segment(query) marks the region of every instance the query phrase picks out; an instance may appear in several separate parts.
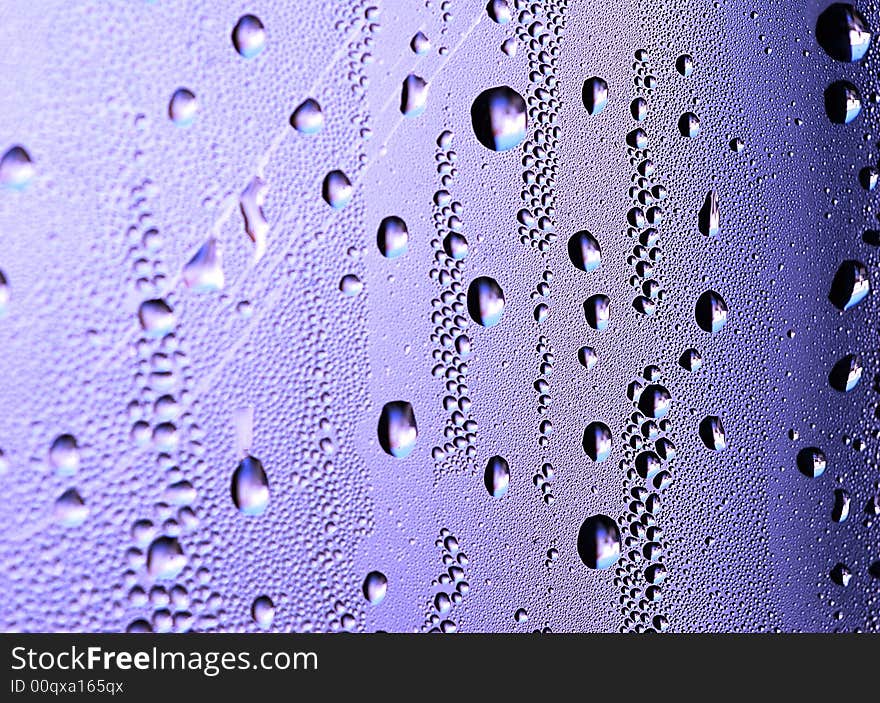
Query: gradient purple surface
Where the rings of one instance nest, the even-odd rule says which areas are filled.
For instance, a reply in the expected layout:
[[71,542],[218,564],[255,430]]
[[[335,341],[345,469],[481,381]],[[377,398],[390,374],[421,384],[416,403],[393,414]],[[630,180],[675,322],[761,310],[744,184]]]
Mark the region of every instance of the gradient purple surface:
[[[2,468],[0,625],[4,630],[307,631],[878,631],[880,580],[876,294],[841,312],[828,297],[842,262],[860,261],[875,282],[876,195],[859,184],[862,168],[878,165],[878,47],[857,62],[834,61],[815,41],[817,16],[829,3],[660,2],[510,1],[512,20],[499,24],[480,0],[281,2],[41,2],[0,8],[0,154],[20,143],[34,162],[29,184],[0,190]],[[478,94],[507,85],[527,101],[526,140],[506,152],[487,149],[475,136],[470,109]],[[592,570],[578,554],[578,529],[593,515],[610,515],[623,535],[620,556],[610,569]],[[468,307],[468,286],[484,275],[503,289],[504,313],[493,327],[476,324]],[[825,88],[843,79],[861,91],[861,114],[850,124],[833,124],[825,113]],[[380,437],[384,406],[409,402],[418,437],[404,432],[384,449]],[[588,272],[573,266],[566,243],[585,229],[599,242],[602,265]],[[713,335],[697,323],[697,300],[714,290],[728,305],[726,324]],[[845,394],[828,383],[835,362],[858,354],[862,381]],[[597,462],[584,449],[584,431],[593,422],[610,428],[611,454]],[[668,415],[644,428],[650,383],[669,389]],[[584,82],[593,76],[607,83],[608,104],[590,114],[583,101]],[[821,447],[828,468],[814,479],[798,471],[798,452]],[[606,295],[611,317],[605,330],[590,324],[583,305]],[[292,122],[291,114],[308,98],[319,103],[324,121]],[[638,475],[648,448],[662,458],[663,481]],[[253,27],[235,45],[232,28],[249,13],[260,19],[266,36]],[[717,233],[701,225],[709,192],[718,201]],[[880,5],[858,2],[870,28],[880,28]],[[399,227],[379,235],[380,222],[393,215],[406,223],[405,247]],[[467,256],[450,257],[449,236],[467,238]],[[683,137],[680,117],[696,114],[700,132]],[[680,360],[693,347],[703,364],[689,371]],[[644,129],[647,149],[627,146],[635,128]],[[577,357],[586,345],[599,359],[589,370]],[[631,102],[645,99],[646,118],[634,120]],[[690,76],[675,67],[684,54],[694,58]],[[652,221],[658,240],[639,244]],[[852,574],[842,587],[838,563]]]

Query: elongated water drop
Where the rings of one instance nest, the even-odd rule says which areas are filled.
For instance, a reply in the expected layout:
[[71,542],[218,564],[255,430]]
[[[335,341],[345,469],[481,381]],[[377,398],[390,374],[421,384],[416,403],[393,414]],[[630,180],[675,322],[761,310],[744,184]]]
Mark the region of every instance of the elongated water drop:
[[716,190],[709,190],[699,214],[699,229],[705,236],[714,237],[718,235],[720,224],[720,215]]
[[380,444],[385,452],[394,457],[400,459],[407,457],[414,449],[418,435],[417,425],[412,405],[406,401],[399,400],[386,403],[381,412],[378,424],[378,436]]
[[601,78],[594,76],[585,81],[582,88],[582,100],[589,114],[594,115],[601,113],[607,104],[608,100],[608,85],[606,81]]
[[870,282],[867,267],[859,261],[847,260],[842,263],[838,269],[832,282],[829,298],[836,307],[842,311],[848,310],[855,306],[865,298],[870,291]]
[[593,461],[598,463],[606,460],[610,455],[612,447],[612,435],[608,426],[602,422],[594,421],[585,428],[582,441],[582,445],[586,453]]
[[335,170],[328,173],[325,177],[322,187],[322,197],[333,209],[343,209],[350,201],[353,194],[353,186],[345,173],[340,170]]
[[503,291],[495,279],[483,275],[473,280],[468,288],[467,303],[469,312],[474,321],[487,328],[496,325],[501,321],[505,307],[505,299]]
[[568,240],[568,249],[569,257],[573,264],[579,269],[586,272],[592,271],[600,267],[601,263],[601,250],[598,240],[589,232],[584,230],[576,233]]
[[240,207],[244,220],[246,233],[254,244],[253,262],[258,262],[264,254],[267,246],[267,237],[270,227],[263,211],[263,206],[268,190],[267,185],[259,176],[255,176],[240,196]]
[[715,451],[722,451],[726,449],[727,445],[726,435],[722,423],[721,418],[717,416],[707,416],[701,422],[699,426],[699,435],[705,446],[709,449]]
[[722,297],[716,292],[712,290],[707,290],[699,296],[695,306],[695,317],[699,327],[706,332],[713,334],[720,332],[726,323],[728,315],[728,306]]
[[255,57],[264,50],[266,42],[266,32],[263,24],[258,17],[249,14],[241,17],[236,24],[232,32],[232,42],[237,52],[243,57],[249,59]]
[[173,123],[179,127],[186,127],[190,125],[194,122],[198,109],[198,102],[194,93],[186,88],[179,88],[173,94],[170,101],[168,110],[169,116]]
[[218,291],[224,287],[225,277],[222,262],[222,250],[220,244],[215,237],[209,237],[185,266],[183,270],[183,279],[186,286],[193,291],[201,293]]
[[402,85],[400,110],[403,115],[410,118],[416,117],[420,115],[424,112],[427,102],[428,94],[428,84],[422,77],[411,73],[404,80]]
[[872,36],[864,17],[853,5],[845,3],[833,3],[820,14],[817,20],[815,34],[817,41],[827,54],[838,61],[849,62],[859,61],[866,53],[870,45]]
[[488,460],[484,473],[484,484],[487,490],[492,497],[498,499],[502,498],[508,490],[510,478],[510,470],[508,462],[502,456],[493,456]]
[[385,257],[391,259],[399,257],[407,251],[409,236],[408,228],[404,220],[396,216],[387,216],[380,223],[377,234],[377,245],[381,254]]
[[239,463],[232,476],[231,489],[232,499],[236,508],[245,515],[259,515],[264,512],[269,502],[270,494],[268,478],[261,462],[255,457],[248,455]]
[[375,606],[380,604],[384,599],[387,593],[388,579],[382,572],[376,571],[371,571],[365,578],[362,587],[362,591],[365,598],[371,605]]

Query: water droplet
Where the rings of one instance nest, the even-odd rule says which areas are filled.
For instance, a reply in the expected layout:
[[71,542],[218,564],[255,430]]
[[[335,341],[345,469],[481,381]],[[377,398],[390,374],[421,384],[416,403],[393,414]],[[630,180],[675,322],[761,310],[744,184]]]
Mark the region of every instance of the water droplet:
[[819,15],[816,25],[816,40],[829,56],[839,61],[850,62],[859,61],[866,53],[870,45],[872,36],[864,18],[858,10],[850,4],[842,3],[833,3]]
[[638,398],[638,407],[640,412],[647,417],[656,420],[661,419],[668,414],[672,399],[669,391],[663,386],[659,384],[650,384],[643,389]]
[[603,294],[595,294],[587,299],[583,305],[587,322],[590,326],[598,331],[603,331],[607,328],[610,321],[610,298]]
[[601,264],[601,249],[598,241],[589,231],[580,231],[573,235],[568,242],[568,252],[570,259],[575,266],[582,271],[589,272],[599,268]]
[[240,209],[244,220],[246,233],[254,244],[253,262],[258,262],[265,252],[267,244],[267,237],[270,227],[262,208],[268,191],[268,186],[260,177],[255,176],[240,196]]
[[320,104],[315,100],[311,98],[307,98],[292,113],[290,119],[291,126],[299,132],[308,135],[317,133],[321,131],[324,125],[324,116]]
[[261,595],[254,600],[251,610],[251,614],[254,621],[258,626],[265,630],[270,628],[274,619],[275,611],[275,605],[271,598],[265,595]]
[[410,43],[411,50],[418,55],[423,55],[430,51],[431,45],[429,39],[423,32],[419,31],[413,37]]
[[870,282],[867,268],[860,262],[853,260],[847,260],[842,263],[838,269],[833,280],[829,297],[830,301],[841,311],[849,310],[863,300],[870,291]]
[[176,538],[169,536],[160,536],[150,544],[147,554],[147,570],[151,577],[158,579],[173,579],[183,570],[187,563],[187,559],[179,542]]
[[8,149],[0,159],[0,186],[17,189],[21,189],[28,185],[35,175],[35,168],[27,151],[21,145],[15,145]]
[[676,69],[682,76],[687,77],[692,75],[694,68],[694,61],[692,56],[688,54],[681,54],[676,61]]
[[515,57],[518,49],[518,41],[514,38],[509,38],[502,43],[501,48],[502,52],[506,55],[511,58]]
[[169,116],[173,123],[179,127],[185,127],[190,125],[194,122],[198,109],[198,102],[195,95],[189,89],[183,88],[179,88],[173,94],[169,103],[168,112]]
[[848,567],[842,563],[837,563],[832,569],[830,573],[830,577],[834,583],[843,587],[847,587],[851,581],[852,573]]
[[421,115],[424,111],[426,106],[428,95],[428,84],[424,79],[417,75],[411,73],[404,80],[402,85],[400,111],[405,116],[409,118],[413,118]]
[[[632,148],[639,149],[647,149],[649,142],[647,134],[643,128],[636,128],[627,135],[627,142]],[[643,173],[642,175],[648,176],[650,173]]]
[[261,462],[253,456],[248,455],[239,463],[232,476],[231,489],[232,499],[237,509],[246,515],[259,515],[264,512],[268,504],[270,495],[268,478]]
[[54,516],[57,522],[66,527],[76,527],[82,524],[88,516],[89,510],[79,493],[74,489],[68,489],[62,495],[57,498],[54,508]]
[[346,274],[340,281],[339,288],[342,293],[347,296],[357,296],[363,289],[363,284],[357,276],[353,274]]
[[380,251],[386,258],[392,259],[400,256],[407,251],[409,233],[406,223],[400,217],[394,216],[388,216],[383,219],[379,226],[377,236],[377,244]]
[[597,115],[606,107],[608,99],[608,85],[606,81],[601,78],[594,76],[586,80],[583,85],[582,92],[582,99],[587,110],[590,115]]
[[592,370],[598,362],[598,355],[594,348],[587,346],[582,346],[578,351],[578,358],[581,364],[588,370]]
[[222,289],[226,283],[222,263],[222,248],[215,237],[210,237],[183,268],[183,279],[187,288],[200,293],[217,291]]
[[362,588],[363,595],[371,605],[376,606],[380,604],[384,599],[386,595],[388,582],[387,578],[382,572],[376,571],[371,571],[366,577],[363,583]]
[[826,456],[822,450],[816,447],[807,447],[800,450],[797,455],[796,462],[798,470],[807,477],[812,478],[817,478],[823,474],[827,466],[827,460]]
[[690,347],[683,352],[679,360],[680,365],[686,370],[692,372],[698,371],[702,364],[702,358],[698,350]]
[[518,608],[514,614],[514,618],[517,623],[523,623],[528,621],[528,612],[523,608]]
[[859,173],[859,182],[863,189],[870,192],[874,190],[880,180],[880,172],[876,167],[868,166],[861,169]]
[[444,250],[448,256],[457,261],[463,260],[467,257],[469,249],[467,239],[459,233],[455,232],[450,232],[444,237],[443,244]]
[[492,277],[482,276],[473,280],[468,288],[467,303],[469,312],[474,321],[487,328],[496,325],[501,321],[505,307],[505,296],[500,286]]
[[11,288],[8,283],[8,279],[3,271],[0,271],[0,318],[6,315],[9,301],[11,297]]
[[506,151],[518,146],[526,136],[527,124],[527,113],[525,100],[518,92],[507,86],[498,86],[483,91],[474,101],[471,108],[472,125],[477,138],[483,146],[494,151]]
[[66,476],[71,476],[78,470],[80,463],[80,451],[75,437],[69,434],[62,434],[53,441],[49,451],[49,460],[51,465],[59,475]]
[[266,39],[266,34],[264,26],[260,19],[253,15],[244,15],[237,22],[232,33],[232,42],[237,52],[243,57],[247,59],[253,58],[262,52],[265,47]]
[[678,127],[682,136],[691,138],[697,136],[701,129],[701,125],[699,117],[695,114],[691,112],[686,112],[679,117]]
[[840,80],[829,85],[824,94],[825,109],[830,122],[837,124],[849,124],[860,114],[862,103],[861,95],[856,85],[844,80]]
[[662,463],[659,456],[654,451],[644,451],[637,454],[634,463],[638,475],[644,480],[651,480],[659,473],[662,468]]
[[593,569],[608,569],[616,563],[620,555],[620,532],[616,522],[606,515],[598,514],[586,519],[580,527],[577,540],[577,551],[584,564]]
[[725,432],[722,423],[721,418],[717,416],[707,416],[700,422],[699,429],[699,435],[705,446],[709,449],[715,451],[722,451],[727,448],[727,444]]
[[698,216],[699,228],[702,234],[709,237],[714,237],[718,235],[720,224],[720,215],[716,190],[710,190],[707,195]]
[[339,170],[333,170],[326,175],[323,182],[322,191],[322,197],[329,205],[335,209],[342,209],[350,202],[353,192],[353,188],[351,182],[343,171]]
[[634,119],[638,121],[642,121],[646,118],[648,105],[646,99],[637,96],[632,102],[630,108],[631,113]]
[[584,429],[582,444],[586,453],[593,461],[598,463],[606,460],[610,455],[612,448],[612,435],[608,426],[601,422],[593,421]]
[[707,290],[699,296],[695,308],[695,316],[698,326],[706,332],[713,334],[720,332],[726,323],[728,316],[728,306],[722,297],[716,292],[712,290]]
[[857,355],[849,354],[840,359],[833,367],[829,375],[829,382],[832,388],[841,392],[849,392],[857,386],[862,376],[863,368],[860,360]]
[[510,22],[512,15],[510,6],[506,0],[490,0],[487,6],[487,12],[490,18],[497,23],[503,25]]
[[502,498],[508,490],[510,478],[510,471],[508,462],[502,456],[493,456],[488,460],[484,473],[484,484],[487,490],[492,497],[498,499]]
[[832,510],[832,520],[837,523],[841,523],[847,520],[850,513],[851,501],[850,494],[844,489],[836,489],[834,492],[834,502]]
[[161,337],[168,333],[173,329],[176,319],[173,310],[164,299],[151,299],[141,303],[138,312],[138,318],[142,328],[146,334],[152,337]]
[[380,444],[385,452],[394,457],[400,459],[407,457],[415,447],[418,434],[417,426],[413,408],[409,402],[399,400],[386,403],[382,409],[378,424],[378,436]]

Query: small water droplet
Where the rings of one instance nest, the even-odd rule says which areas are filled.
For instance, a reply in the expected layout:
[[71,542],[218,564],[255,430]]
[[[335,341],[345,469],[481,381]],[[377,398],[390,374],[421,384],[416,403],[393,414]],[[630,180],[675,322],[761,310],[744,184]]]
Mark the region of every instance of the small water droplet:
[[587,346],[582,346],[578,351],[578,361],[588,370],[592,370],[598,362],[598,355],[594,348]]
[[844,80],[840,80],[829,85],[824,94],[824,101],[826,113],[831,122],[837,124],[848,124],[855,120],[860,113],[862,105],[861,95],[856,85]]
[[68,476],[75,474],[79,467],[80,463],[80,452],[77,441],[73,435],[67,434],[62,434],[54,439],[49,451],[49,460],[51,465],[59,475]]
[[270,628],[274,619],[275,613],[275,606],[273,600],[266,595],[261,595],[254,600],[251,610],[251,614],[254,621],[258,626],[265,630]]
[[57,522],[66,527],[76,527],[82,524],[88,516],[89,510],[81,496],[76,490],[71,488],[65,491],[62,495],[57,498],[54,508],[54,515]]
[[702,358],[698,350],[694,348],[689,348],[683,352],[679,360],[680,365],[686,370],[692,372],[697,372],[702,365]]
[[816,447],[807,447],[800,450],[797,455],[796,462],[798,470],[807,477],[812,478],[817,478],[825,472],[827,465],[827,460],[826,456],[822,450]]
[[682,136],[690,138],[695,137],[701,132],[701,125],[699,117],[694,112],[686,112],[679,117],[678,127]]
[[650,384],[643,389],[639,395],[638,400],[638,407],[640,412],[647,417],[653,419],[658,420],[664,417],[668,414],[672,399],[670,393],[663,385],[657,384]]
[[715,190],[710,190],[706,196],[704,203],[699,213],[698,222],[701,233],[709,237],[714,237],[718,235],[720,224],[720,215],[717,194]]
[[444,251],[448,256],[457,261],[463,260],[467,257],[469,249],[467,239],[459,233],[455,232],[450,232],[444,238],[443,243]]
[[602,422],[594,421],[585,428],[583,436],[582,445],[587,455],[595,462],[599,463],[605,461],[610,455],[612,448],[612,435],[608,426]]
[[161,536],[153,540],[148,549],[147,556],[147,570],[151,577],[158,579],[173,579],[183,570],[187,563],[187,559],[179,542],[176,538],[169,536]]
[[342,293],[347,296],[357,296],[363,289],[363,284],[357,275],[351,274],[346,274],[340,281],[339,288]]
[[854,389],[858,384],[862,376],[863,368],[860,360],[858,356],[854,354],[849,354],[840,359],[833,367],[829,375],[829,382],[832,388],[841,392],[848,392]]
[[427,36],[423,32],[419,31],[413,37],[410,43],[411,50],[418,55],[423,55],[430,51],[431,44]]
[[834,502],[832,510],[832,520],[837,523],[841,523],[847,520],[850,513],[851,501],[850,494],[844,489],[836,489],[834,492]]
[[646,99],[638,97],[631,102],[630,109],[631,113],[634,119],[638,121],[642,121],[646,118],[648,105]]
[[404,80],[402,85],[400,111],[405,116],[409,118],[413,118],[421,115],[424,111],[427,103],[428,93],[428,84],[422,77],[411,73]]
[[849,310],[863,300],[870,291],[870,280],[866,266],[859,261],[847,260],[842,263],[838,269],[833,280],[829,297],[830,301],[841,311]]
[[721,418],[717,416],[707,416],[700,422],[699,429],[699,435],[705,446],[709,449],[715,451],[722,451],[727,448],[727,444],[725,432],[722,423]]
[[0,186],[16,189],[21,189],[28,185],[35,175],[35,168],[27,151],[21,145],[14,145],[6,151],[0,159]]
[[225,286],[225,277],[222,264],[222,250],[220,244],[215,237],[209,237],[196,253],[184,267],[182,276],[186,287],[198,293],[212,292],[220,290]]

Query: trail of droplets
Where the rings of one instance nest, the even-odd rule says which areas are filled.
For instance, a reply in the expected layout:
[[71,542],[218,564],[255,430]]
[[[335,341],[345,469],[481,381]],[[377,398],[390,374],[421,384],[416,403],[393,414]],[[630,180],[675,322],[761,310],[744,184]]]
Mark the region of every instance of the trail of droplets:
[[462,551],[458,540],[448,528],[442,528],[434,545],[440,550],[440,558],[443,568],[431,585],[436,589],[428,606],[428,612],[423,631],[434,633],[456,633],[459,627],[453,619],[453,609],[462,602],[470,589],[470,584],[466,579],[467,555]]

